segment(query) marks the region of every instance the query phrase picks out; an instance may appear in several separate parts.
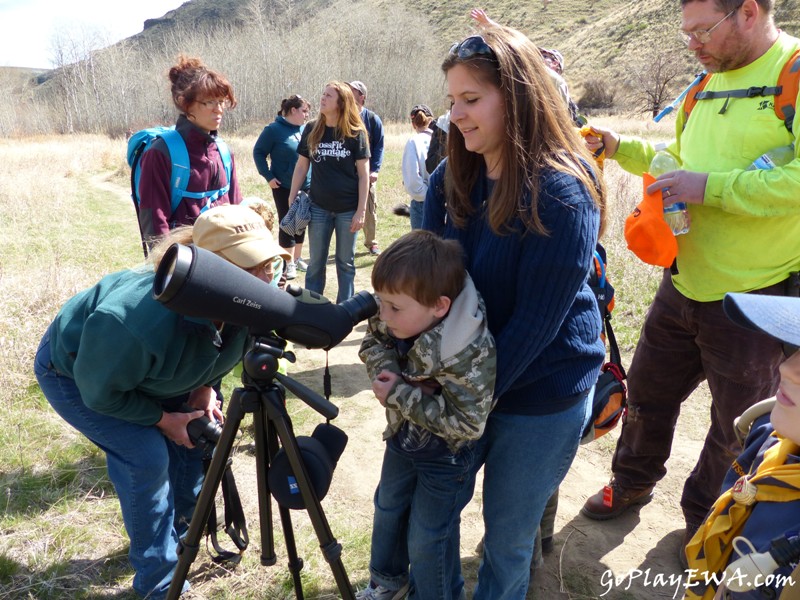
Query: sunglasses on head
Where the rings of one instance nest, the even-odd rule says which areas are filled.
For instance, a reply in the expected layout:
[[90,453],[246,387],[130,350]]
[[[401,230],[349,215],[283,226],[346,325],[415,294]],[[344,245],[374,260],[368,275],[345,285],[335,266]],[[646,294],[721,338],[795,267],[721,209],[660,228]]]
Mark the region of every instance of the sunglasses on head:
[[461,59],[468,59],[476,57],[484,57],[496,60],[496,54],[482,36],[478,35],[473,35],[463,40],[462,42],[453,44],[450,49],[449,56],[456,56]]

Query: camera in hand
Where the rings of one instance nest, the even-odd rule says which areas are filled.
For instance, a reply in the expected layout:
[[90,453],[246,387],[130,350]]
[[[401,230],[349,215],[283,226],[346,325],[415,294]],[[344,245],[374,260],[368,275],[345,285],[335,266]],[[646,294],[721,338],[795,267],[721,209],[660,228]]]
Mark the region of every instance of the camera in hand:
[[[217,422],[210,419],[205,415],[192,420],[187,423],[187,432],[191,442],[194,446],[202,449],[206,449],[214,446],[219,439],[222,432],[222,428]],[[187,404],[181,405],[181,412],[193,412],[199,409],[193,408]]]

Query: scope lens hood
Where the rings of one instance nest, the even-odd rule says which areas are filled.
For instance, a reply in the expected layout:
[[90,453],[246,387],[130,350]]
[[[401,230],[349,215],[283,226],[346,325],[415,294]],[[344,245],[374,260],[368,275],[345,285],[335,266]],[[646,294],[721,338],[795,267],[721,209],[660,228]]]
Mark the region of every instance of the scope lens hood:
[[165,253],[157,269],[153,286],[153,298],[165,304],[169,304],[170,300],[174,298],[188,278],[194,258],[195,247],[182,245],[176,243],[169,247]]

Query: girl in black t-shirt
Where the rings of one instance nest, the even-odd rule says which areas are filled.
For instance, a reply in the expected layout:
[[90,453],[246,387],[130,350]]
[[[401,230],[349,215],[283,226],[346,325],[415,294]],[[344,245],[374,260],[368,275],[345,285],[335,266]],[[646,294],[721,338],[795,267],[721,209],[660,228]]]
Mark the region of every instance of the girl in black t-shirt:
[[298,147],[299,156],[292,179],[289,201],[294,201],[312,163],[310,195],[312,202],[309,230],[309,246],[310,260],[305,282],[306,289],[324,294],[328,251],[332,235],[336,231],[336,245],[335,256],[338,284],[337,303],[350,298],[354,292],[356,233],[363,227],[369,183],[369,149],[367,132],[360,117],[359,111],[350,87],[345,82],[333,81],[326,84],[320,103],[320,117],[306,126]]

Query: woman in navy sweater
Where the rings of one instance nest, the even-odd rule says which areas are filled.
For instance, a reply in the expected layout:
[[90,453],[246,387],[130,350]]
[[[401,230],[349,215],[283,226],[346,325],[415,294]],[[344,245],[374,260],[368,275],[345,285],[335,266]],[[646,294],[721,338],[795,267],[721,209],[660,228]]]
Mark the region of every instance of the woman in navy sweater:
[[581,142],[536,46],[525,35],[504,26],[490,26],[480,35],[474,35],[453,46],[443,65],[451,107],[451,126],[448,141],[448,157],[431,176],[422,227],[460,241],[465,251],[467,268],[486,303],[489,327],[497,342],[496,404],[477,448],[475,471],[484,466],[483,513],[485,526],[484,553],[474,597],[478,600],[524,599],[526,593],[535,535],[546,501],[564,477],[574,457],[590,408],[593,389],[604,356],[597,305],[586,281],[601,224],[604,188],[590,167],[593,162]]

